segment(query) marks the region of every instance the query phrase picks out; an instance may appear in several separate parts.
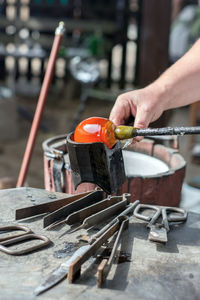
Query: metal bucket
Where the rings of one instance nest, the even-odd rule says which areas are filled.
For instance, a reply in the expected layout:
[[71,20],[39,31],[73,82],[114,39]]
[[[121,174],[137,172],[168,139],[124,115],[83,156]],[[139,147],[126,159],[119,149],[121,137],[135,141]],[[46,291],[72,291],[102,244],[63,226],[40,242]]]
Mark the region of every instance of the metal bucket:
[[179,206],[182,186],[185,174],[186,163],[183,157],[179,154],[177,149],[170,148],[163,145],[157,144],[153,140],[145,139],[138,143],[127,147],[124,157],[125,170],[127,179],[119,191],[122,193],[127,192],[131,193],[131,201],[138,199],[143,203],[172,206]]
[[[117,194],[127,193],[127,192],[131,194],[131,201],[138,199],[142,202],[160,205],[165,205],[178,206],[180,201],[182,185],[184,179],[186,163],[182,156],[179,154],[177,149],[173,149],[156,143],[156,141],[148,139],[144,139],[139,143],[127,147],[123,152],[126,175],[126,180],[119,190]],[[96,185],[88,183],[83,183],[78,186],[76,191],[74,187],[66,144],[66,134],[49,139],[43,143],[44,157],[44,170],[45,188],[51,191],[64,192],[72,194],[83,192],[94,189]]]

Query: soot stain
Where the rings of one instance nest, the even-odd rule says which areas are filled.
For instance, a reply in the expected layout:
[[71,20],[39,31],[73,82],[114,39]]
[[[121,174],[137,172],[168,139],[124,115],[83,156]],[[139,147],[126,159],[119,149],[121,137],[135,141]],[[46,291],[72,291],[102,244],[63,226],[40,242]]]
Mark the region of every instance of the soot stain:
[[75,251],[79,248],[77,244],[76,243],[68,242],[67,242],[62,249],[55,251],[53,255],[54,257],[60,259],[60,258],[64,258],[68,256],[72,256]]

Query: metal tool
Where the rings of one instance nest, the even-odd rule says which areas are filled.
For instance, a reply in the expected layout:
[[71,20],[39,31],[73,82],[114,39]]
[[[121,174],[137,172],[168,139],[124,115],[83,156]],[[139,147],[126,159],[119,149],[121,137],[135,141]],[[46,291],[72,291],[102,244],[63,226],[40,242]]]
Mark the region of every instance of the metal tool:
[[102,285],[105,281],[108,275],[113,263],[115,258],[116,258],[117,251],[122,235],[123,231],[127,229],[128,227],[129,222],[129,218],[127,217],[125,217],[125,218],[122,222],[115,241],[113,247],[111,254],[109,258],[110,259],[103,259],[98,268],[97,275],[97,286],[99,287],[103,286]]
[[[75,252],[70,259],[63,263],[51,274],[47,280],[38,287],[35,290],[33,294],[38,295],[54,286],[67,276],[69,272],[70,266],[72,266],[79,258],[85,256],[83,257],[87,259],[86,260],[94,254],[120,227],[121,222],[123,222],[125,218],[121,217],[123,218],[118,220],[117,221],[102,237],[91,246],[90,244],[81,247],[76,251]],[[72,269],[70,274],[71,278],[73,277],[73,273],[74,269]]]
[[[0,229],[3,233],[13,230],[21,230],[22,232],[12,236],[9,235],[4,237],[0,239],[0,251],[10,255],[20,255],[29,253],[44,247],[48,245],[51,242],[50,239],[42,235],[39,235],[32,232],[28,227],[21,225],[8,225],[4,226],[1,226]],[[29,241],[34,239],[38,240],[42,240],[44,242],[19,250],[21,249],[15,249],[11,250],[6,246],[14,245],[20,242],[24,242]]]
[[89,239],[89,243],[92,243],[97,239],[110,227],[117,221],[119,217],[126,216],[134,211],[134,210],[140,202],[141,201],[137,200],[133,203],[132,203],[124,210],[117,216],[113,219],[106,225],[100,230],[95,234],[90,237]]
[[96,190],[81,198],[69,204],[64,206],[49,214],[43,218],[43,226],[44,228],[58,221],[65,219],[67,216],[76,211],[86,207],[90,205],[98,202],[102,200],[103,198],[104,192],[101,190]]
[[57,284],[62,280],[68,275],[69,268],[72,262],[73,262],[87,250],[89,249],[90,245],[86,245],[81,247],[71,256],[73,257],[70,258],[65,262],[60,265],[48,278],[48,279],[34,290],[34,294],[37,295],[38,295],[49,289]]
[[66,194],[66,198],[48,201],[44,203],[38,204],[40,205],[35,205],[18,209],[16,210],[15,214],[15,219],[17,220],[34,216],[46,213],[49,213],[54,211],[60,208],[61,207],[71,203],[77,200],[90,194],[92,192],[90,191],[88,192],[87,192],[71,196],[67,196]]
[[141,129],[130,126],[118,126],[115,130],[115,134],[116,138],[120,140],[133,138],[137,136],[154,136],[173,135],[181,135],[181,136],[189,134],[200,134],[200,126],[190,127],[177,127],[171,128],[173,127],[155,128],[149,128]]
[[96,225],[97,224],[104,222],[109,219],[113,216],[125,209],[128,204],[129,204],[130,194],[123,194],[121,197],[121,201],[110,206],[100,211],[95,214],[93,214],[88,217],[83,221],[82,225],[76,228],[69,233],[71,233],[83,228],[89,228]]
[[41,90],[36,109],[32,125],[27,143],[21,167],[19,174],[17,183],[17,187],[21,187],[25,184],[24,183],[30,162],[38,130],[40,122],[44,108],[48,92],[53,74],[54,69],[57,56],[58,52],[65,29],[64,24],[63,22],[60,22],[58,27],[56,28],[54,41],[52,47],[45,74]]
[[17,225],[10,225],[4,226],[0,226],[0,232],[7,232],[5,233],[12,231],[21,231],[18,233],[13,235],[9,235],[2,237],[0,237],[0,243],[10,239],[12,239],[23,235],[32,233],[32,230],[30,229],[26,226],[15,224]]
[[[134,214],[135,217],[145,221],[148,222],[147,227],[148,228],[150,228],[150,232],[148,238],[150,241],[161,242],[165,243],[168,241],[167,234],[167,233],[170,229],[169,225],[176,224],[186,221],[187,217],[187,213],[184,209],[173,207],[156,206],[152,205],[143,204],[139,204],[135,209]],[[152,216],[146,215],[145,216],[144,211],[149,209],[155,211],[154,215]],[[158,220],[161,215],[162,219],[161,223],[158,223]]]
[[69,266],[68,279],[69,283],[75,282],[74,281],[75,279],[80,276],[81,268],[82,264],[84,264],[91,256],[95,255],[95,254],[100,247],[104,245],[104,244],[110,237],[114,235],[114,233],[118,231],[121,225],[121,224],[125,217],[123,216],[120,217],[116,219],[118,220],[108,229],[96,240],[90,245],[82,255],[78,257],[75,261],[71,263],[70,268]]
[[94,183],[101,187],[106,193],[110,195],[118,191],[126,179],[125,174],[122,152],[120,142],[116,143],[116,144],[112,149],[108,149],[106,145],[102,143],[78,143],[74,142],[73,137],[73,133],[70,133],[67,137],[67,145],[70,163],[75,189],[81,182],[89,182]]
[[[77,230],[83,228],[84,228],[95,225],[95,222],[94,224],[92,223],[93,217],[94,216],[99,213],[103,212],[108,208],[112,207],[123,200],[125,200],[129,201],[130,196],[131,195],[126,193],[121,196],[110,196],[107,198],[99,202],[82,209],[75,212],[69,215],[66,219],[61,221],[54,224],[53,224],[51,228],[55,226],[60,225],[64,223],[70,225],[78,223],[83,222],[79,227],[74,230],[76,231]],[[69,232],[71,233],[74,232],[74,231]],[[106,218],[104,215],[104,219]]]
[[[105,226],[103,232],[101,229],[102,236],[98,236],[98,241],[97,243],[96,238],[91,238],[91,243],[92,243],[96,242],[92,248],[91,249],[91,244],[84,246],[83,246],[76,251],[71,258],[62,264],[61,264],[59,268],[54,271],[44,283],[37,288],[34,292],[37,295],[47,290],[52,287],[58,283],[68,275],[70,265],[77,261],[77,259],[81,257],[85,254],[86,256],[89,255],[89,258],[92,254],[93,256],[93,251],[96,252],[107,240],[110,237],[120,228],[121,232],[124,230],[126,226],[124,224],[122,228],[120,226],[121,222],[127,221],[127,218],[124,216],[134,210],[135,206],[140,202],[138,201],[134,202],[129,208],[123,211],[119,216],[119,219],[118,217],[114,218],[114,223],[111,224],[113,225],[109,227]],[[114,245],[114,248],[117,248],[120,237],[117,237],[117,240]],[[73,278],[73,271],[71,271],[71,275]],[[109,201],[113,198],[114,199],[116,197],[112,197]],[[110,267],[112,263],[113,262],[110,262]],[[114,253],[113,256],[112,254],[113,258],[112,261],[114,258]]]

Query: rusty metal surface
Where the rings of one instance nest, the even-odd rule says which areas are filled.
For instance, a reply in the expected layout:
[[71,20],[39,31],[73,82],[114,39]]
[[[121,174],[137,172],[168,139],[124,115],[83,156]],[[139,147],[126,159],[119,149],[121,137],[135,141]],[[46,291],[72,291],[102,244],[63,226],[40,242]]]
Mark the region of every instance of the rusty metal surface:
[[[144,223],[132,217],[130,220],[129,228],[123,233],[121,250],[131,254],[131,262],[127,262],[116,265],[113,265],[103,289],[97,289],[96,284],[97,279],[96,274],[98,266],[93,260],[85,263],[82,268],[82,276],[73,285],[64,280],[55,287],[38,297],[34,296],[33,292],[36,287],[63,262],[74,253],[77,240],[76,238],[80,233],[65,235],[58,239],[62,230],[56,231],[45,231],[42,227],[42,218],[38,216],[33,220],[20,221],[20,224],[28,225],[34,232],[48,236],[53,242],[52,246],[36,252],[23,256],[15,257],[0,253],[0,299],[9,300],[37,299],[60,300],[69,300],[73,299],[80,300],[87,298],[87,300],[113,299],[117,300],[128,299],[128,300],[141,299],[149,300],[160,299],[168,300],[175,299],[198,300],[200,293],[200,261],[199,257],[200,241],[200,214],[190,213],[189,212],[187,222],[178,227],[174,227],[170,232],[170,239],[166,245],[160,245],[148,242],[148,232]],[[20,188],[20,189],[0,190],[0,219],[1,225],[5,225],[14,221],[16,208],[27,206],[34,202],[38,203],[43,201],[50,196],[58,199],[63,197],[63,193],[51,193],[43,190],[39,190],[28,188]]]

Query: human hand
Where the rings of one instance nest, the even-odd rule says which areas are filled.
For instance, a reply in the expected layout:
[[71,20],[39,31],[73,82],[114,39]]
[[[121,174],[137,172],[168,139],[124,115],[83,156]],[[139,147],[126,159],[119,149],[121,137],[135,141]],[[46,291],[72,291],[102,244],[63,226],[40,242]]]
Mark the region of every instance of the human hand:
[[[164,109],[163,108],[161,98],[156,87],[150,86],[142,89],[136,90],[122,94],[118,97],[111,111],[109,119],[113,122],[116,126],[126,124],[131,116],[135,117],[134,127],[139,128],[147,128],[150,123],[158,119],[161,115]],[[141,138],[137,138],[137,140],[141,140]]]

